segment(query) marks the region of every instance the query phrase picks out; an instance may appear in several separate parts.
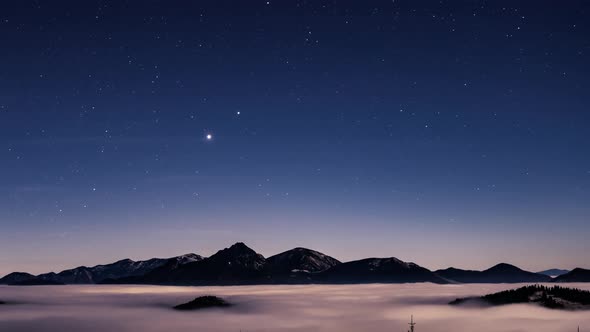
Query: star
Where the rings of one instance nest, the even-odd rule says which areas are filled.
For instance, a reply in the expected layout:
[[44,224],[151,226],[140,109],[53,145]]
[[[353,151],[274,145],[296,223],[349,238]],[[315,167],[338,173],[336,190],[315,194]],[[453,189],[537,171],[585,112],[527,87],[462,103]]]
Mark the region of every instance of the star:
[[206,136],[206,140],[209,141],[211,141],[213,138],[212,134],[207,134]]

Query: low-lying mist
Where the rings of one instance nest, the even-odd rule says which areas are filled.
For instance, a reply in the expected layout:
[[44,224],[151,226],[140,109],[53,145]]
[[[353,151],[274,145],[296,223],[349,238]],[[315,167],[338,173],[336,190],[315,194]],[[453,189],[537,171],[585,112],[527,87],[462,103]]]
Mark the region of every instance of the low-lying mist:
[[[417,332],[468,331],[532,331],[536,332],[563,331],[576,331],[578,324],[582,330],[590,330],[590,313],[581,311],[557,311],[529,305],[514,305],[489,308],[448,306],[448,302],[458,297],[484,294],[522,286],[518,285],[438,285],[426,284],[404,284],[277,286],[197,287],[132,286],[43,286],[21,287],[0,286],[0,300],[8,303],[0,306],[0,331],[18,332],[55,331],[113,331],[126,332],[159,331],[401,331],[407,331],[410,316],[414,315]],[[217,295],[236,305],[226,308],[187,312],[180,312],[170,309],[175,305],[189,301],[201,295]],[[590,284],[576,284],[567,286],[590,289]]]

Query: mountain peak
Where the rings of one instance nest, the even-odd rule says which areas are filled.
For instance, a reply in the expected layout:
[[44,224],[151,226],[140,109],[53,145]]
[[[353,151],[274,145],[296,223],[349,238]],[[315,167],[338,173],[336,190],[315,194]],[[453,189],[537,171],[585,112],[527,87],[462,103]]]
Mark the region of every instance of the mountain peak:
[[242,242],[238,242],[227,248],[223,249],[219,251],[214,255],[211,257],[221,254],[240,255],[244,255],[257,254],[255,251]]
[[251,250],[245,243],[241,242],[236,242],[236,243],[229,247],[229,249],[238,250]]
[[506,263],[500,263],[486,270],[487,271],[494,271],[498,272],[511,271],[522,271],[521,269],[513,265]]
[[290,250],[291,251],[315,251],[307,248],[301,247],[300,247],[296,247]]
[[173,258],[190,259],[200,259],[203,257],[199,255],[194,253],[189,253],[179,256]]
[[340,263],[341,262],[334,258],[317,251],[300,247],[298,247],[270,257],[267,260],[272,270],[278,273],[302,272],[313,273],[324,271]]
[[241,242],[239,242],[234,244],[228,248],[223,249],[219,251],[210,257],[209,256],[209,260],[229,262],[234,261],[254,261],[252,260],[260,261],[264,261],[264,257],[258,253]]
[[174,257],[168,260],[174,262],[173,264],[180,265],[191,263],[203,260],[203,257],[199,255],[192,253],[188,253],[190,254],[185,254],[180,256]]
[[114,263],[113,264],[127,263],[131,263],[134,262],[134,261],[128,258],[124,258],[126,259],[122,259],[118,261],[117,261]]

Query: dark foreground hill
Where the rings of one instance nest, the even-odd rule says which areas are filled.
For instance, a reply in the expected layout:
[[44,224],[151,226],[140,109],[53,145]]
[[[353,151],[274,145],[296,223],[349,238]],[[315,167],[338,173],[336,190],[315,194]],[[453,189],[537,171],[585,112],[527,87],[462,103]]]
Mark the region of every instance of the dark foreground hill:
[[513,283],[536,282],[547,282],[551,281],[551,277],[541,274],[525,271],[515,266],[505,263],[501,263],[483,271],[465,270],[450,268],[443,270],[439,270],[435,272],[439,276],[453,282],[462,283]]
[[512,290],[508,290],[479,297],[457,299],[449,303],[452,305],[459,305],[479,302],[484,304],[496,306],[501,305],[529,303],[535,304],[552,309],[585,310],[590,309],[590,291],[554,286],[550,287],[539,285],[531,285]]

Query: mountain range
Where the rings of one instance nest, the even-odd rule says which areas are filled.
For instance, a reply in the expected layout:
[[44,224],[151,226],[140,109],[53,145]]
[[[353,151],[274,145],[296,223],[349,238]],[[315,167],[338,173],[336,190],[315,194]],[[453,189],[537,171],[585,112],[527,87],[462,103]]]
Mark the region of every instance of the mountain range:
[[241,242],[221,250],[207,258],[194,254],[189,254],[166,259],[156,258],[144,261],[121,260],[111,264],[88,267],[83,266],[57,273],[47,273],[36,276],[22,272],[11,273],[0,279],[0,284],[20,285],[65,284],[145,284],[168,285],[241,285],[264,284],[346,284],[373,283],[403,283],[428,282],[444,284],[449,283],[512,283],[545,282],[590,282],[590,270],[577,269],[553,279],[546,274],[529,272],[509,264],[501,263],[483,271],[463,270],[455,268],[433,271],[410,262],[404,262],[394,257],[382,258],[369,258],[347,262],[343,262],[317,251],[304,248],[295,248],[266,258]]
[[451,281],[462,283],[509,283],[532,282],[550,282],[552,278],[546,275],[525,271],[515,266],[505,263],[501,263],[483,271],[464,270],[453,268],[447,268],[449,269],[434,271],[437,275]]
[[52,272],[42,274],[35,276],[31,274],[22,272],[17,272],[11,273],[0,279],[0,284],[21,285],[29,285],[34,284],[38,285],[47,284],[89,284],[102,283],[105,279],[119,278],[143,275],[157,268],[168,264],[177,266],[204,259],[200,256],[195,254],[188,254],[180,256],[166,259],[156,258],[144,261],[134,261],[129,259],[125,259],[109,264],[90,267],[82,266],[57,273]]

